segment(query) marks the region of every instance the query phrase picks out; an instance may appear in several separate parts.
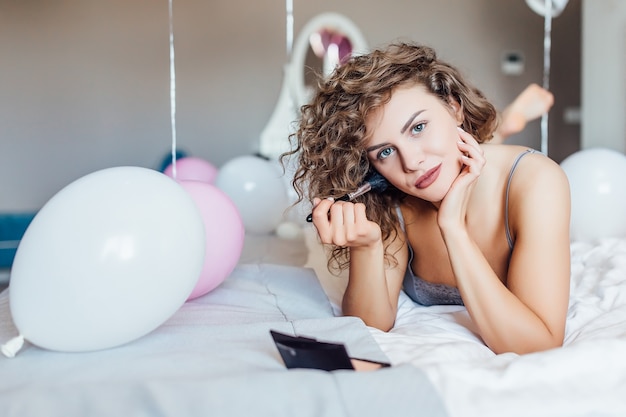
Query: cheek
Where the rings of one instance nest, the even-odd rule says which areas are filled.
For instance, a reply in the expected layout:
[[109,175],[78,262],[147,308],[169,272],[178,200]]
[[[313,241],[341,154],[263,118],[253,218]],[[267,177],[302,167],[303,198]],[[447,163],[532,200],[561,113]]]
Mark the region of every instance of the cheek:
[[458,143],[461,139],[455,126],[454,129],[447,130],[444,134],[444,140],[442,140],[440,144],[442,148],[441,149],[450,155],[453,155],[457,157],[461,156],[461,152],[458,146]]
[[387,163],[381,163],[377,161],[370,161],[372,167],[379,173],[383,176],[388,179],[390,179],[396,171],[393,164]]
[[396,178],[402,175],[402,168],[393,161],[388,160],[383,163],[379,161],[370,159],[370,166],[372,167],[379,173],[389,182],[396,187],[398,182],[397,182]]
[[450,184],[450,185],[454,182],[461,172],[463,165],[461,161],[460,157],[454,156],[455,157],[450,157],[447,163],[446,175]]

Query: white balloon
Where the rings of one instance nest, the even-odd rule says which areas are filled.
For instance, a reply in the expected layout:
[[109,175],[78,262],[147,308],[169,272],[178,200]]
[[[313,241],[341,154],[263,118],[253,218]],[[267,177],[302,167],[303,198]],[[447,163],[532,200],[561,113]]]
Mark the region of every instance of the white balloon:
[[220,168],[216,179],[215,185],[227,194],[235,204],[241,215],[245,230],[252,233],[265,234],[273,232],[283,219],[283,215],[289,204],[286,187],[283,178],[283,174],[278,164],[256,156],[240,156],[229,161]]
[[560,165],[565,172],[570,183],[572,207],[570,232],[572,240],[591,240],[609,237],[626,237],[626,185],[624,181],[626,177],[626,156],[619,152],[604,148],[591,148],[574,153],[562,161]]
[[303,228],[297,222],[286,221],[279,224],[276,229],[276,235],[281,238],[284,239],[294,240],[302,238],[304,234]]
[[183,305],[196,283],[203,264],[205,241],[204,227],[199,211],[192,199],[179,184],[164,174],[146,168],[132,167],[115,167],[91,173],[71,183],[50,199],[37,214],[26,231],[17,250],[10,278],[10,308],[15,325],[24,339],[43,348],[67,352],[88,351],[114,347],[141,337],[158,327]]

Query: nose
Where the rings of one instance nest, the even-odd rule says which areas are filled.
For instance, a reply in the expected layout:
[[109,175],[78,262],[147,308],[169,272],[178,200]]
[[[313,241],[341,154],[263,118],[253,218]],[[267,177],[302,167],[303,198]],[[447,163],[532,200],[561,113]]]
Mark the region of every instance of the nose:
[[400,154],[400,158],[402,166],[404,172],[413,172],[419,169],[419,167],[424,160],[425,159],[424,154],[420,147],[413,144],[413,146],[406,146],[398,150]]

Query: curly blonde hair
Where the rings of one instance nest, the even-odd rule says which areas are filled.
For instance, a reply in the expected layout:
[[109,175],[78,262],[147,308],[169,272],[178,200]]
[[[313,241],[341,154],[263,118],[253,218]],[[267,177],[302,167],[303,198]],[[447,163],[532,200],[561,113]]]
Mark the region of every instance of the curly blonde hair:
[[[299,197],[296,204],[306,198],[340,196],[352,191],[358,187],[372,170],[365,149],[371,133],[366,130],[366,121],[369,115],[389,101],[395,88],[407,85],[420,85],[437,97],[448,107],[451,98],[460,104],[463,114],[462,128],[481,143],[491,139],[497,126],[497,113],[494,107],[479,90],[468,83],[456,68],[438,59],[435,51],[431,47],[407,43],[395,43],[367,54],[352,57],[340,66],[326,80],[320,80],[317,90],[311,102],[302,106],[297,131],[289,137],[294,148],[280,157],[281,161],[290,156],[297,157],[297,166],[292,184]],[[365,203],[368,218],[380,225],[384,242],[390,242],[396,238],[398,220],[395,208],[406,195],[391,187],[383,193],[367,193],[356,200]],[[349,250],[344,247],[333,247],[328,266],[343,269],[349,261]]]

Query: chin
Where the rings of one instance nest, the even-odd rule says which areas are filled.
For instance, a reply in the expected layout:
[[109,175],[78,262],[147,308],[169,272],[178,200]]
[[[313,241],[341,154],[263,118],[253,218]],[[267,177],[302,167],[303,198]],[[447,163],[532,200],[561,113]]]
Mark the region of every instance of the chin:
[[423,190],[417,190],[417,193],[414,192],[409,194],[422,200],[433,203],[434,204],[438,204],[442,202],[447,192],[447,189],[444,193],[440,190],[436,190],[433,186]]
[[433,184],[433,186],[429,187],[432,190],[429,190],[428,194],[431,198],[427,200],[433,203],[441,203],[444,199],[450,190],[452,183],[445,183],[445,181],[440,182],[442,183],[437,184]]

